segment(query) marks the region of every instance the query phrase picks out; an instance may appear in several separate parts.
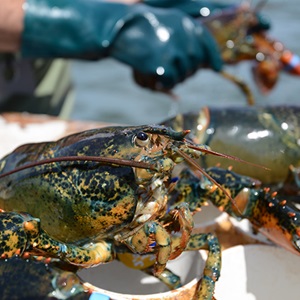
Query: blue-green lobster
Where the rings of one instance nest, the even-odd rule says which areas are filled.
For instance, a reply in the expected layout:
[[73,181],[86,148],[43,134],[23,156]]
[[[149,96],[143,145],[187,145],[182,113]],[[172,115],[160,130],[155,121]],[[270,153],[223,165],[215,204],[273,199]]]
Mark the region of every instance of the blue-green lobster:
[[226,107],[222,108],[212,107],[205,107],[197,111],[183,114],[179,114],[161,123],[167,126],[170,126],[176,130],[190,129],[190,133],[186,136],[196,143],[206,144],[216,151],[224,153],[229,153],[244,160],[267,167],[269,169],[258,168],[250,164],[242,164],[232,161],[221,159],[214,156],[202,156],[202,166],[207,167],[218,165],[223,168],[232,167],[234,171],[239,174],[249,176],[260,180],[264,186],[270,187],[272,192],[277,191],[285,196],[298,196],[299,187],[300,149],[300,106],[276,105],[278,106],[256,107]]
[[[209,253],[203,276],[193,299],[213,299],[214,286],[219,277],[221,262],[221,252],[217,237],[213,234],[193,234],[193,215],[208,200],[224,211],[239,218],[248,218],[256,227],[265,230],[269,237],[299,255],[299,212],[280,200],[266,189],[260,189],[256,180],[235,174],[229,170],[214,167],[203,170],[197,161],[207,153],[224,156],[192,141],[187,138],[188,130],[176,131],[164,126],[152,126],[122,127],[109,127],[86,131],[66,137],[56,142],[30,144],[19,147],[0,161],[0,199],[1,217],[0,256],[4,261],[16,255],[26,258],[30,256],[57,259],[62,263],[79,267],[89,267],[108,262],[116,258],[122,261],[122,253],[137,253],[143,255],[156,255],[155,263],[142,269],[148,272],[152,270],[154,275],[162,280],[172,288],[180,285],[171,272],[165,269],[167,261],[177,257],[185,250],[209,249]],[[177,171],[181,162],[185,162],[187,167]]]

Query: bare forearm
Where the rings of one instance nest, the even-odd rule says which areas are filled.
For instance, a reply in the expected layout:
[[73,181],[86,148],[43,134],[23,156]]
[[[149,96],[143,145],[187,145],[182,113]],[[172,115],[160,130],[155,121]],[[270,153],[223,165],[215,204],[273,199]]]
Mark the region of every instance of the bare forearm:
[[21,35],[23,28],[23,11],[22,6],[24,0],[1,0],[0,19],[0,52],[17,52],[20,47],[20,43]]

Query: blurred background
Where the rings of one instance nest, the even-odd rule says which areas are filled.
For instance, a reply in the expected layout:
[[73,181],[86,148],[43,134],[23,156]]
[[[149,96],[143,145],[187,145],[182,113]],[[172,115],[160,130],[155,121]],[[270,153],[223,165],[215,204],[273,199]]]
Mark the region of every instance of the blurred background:
[[[213,71],[201,69],[192,77],[176,87],[174,91],[179,100],[175,101],[170,96],[140,88],[132,79],[132,72],[129,67],[110,59],[106,59],[99,62],[83,62],[75,61],[72,65],[73,80],[75,85],[76,98],[71,118],[78,120],[92,120],[132,125],[151,124],[159,122],[177,113],[198,110],[204,106],[246,106],[245,95],[232,83]],[[284,46],[300,56],[300,9],[299,0],[268,0],[260,12],[269,19],[272,25],[269,36],[282,42]],[[279,81],[271,93],[265,96],[261,95],[254,83],[251,72],[251,62],[245,62],[234,66],[226,66],[225,70],[237,76],[249,84],[255,96],[257,105],[292,104],[299,104],[300,78],[281,72]],[[219,0],[220,2],[241,4],[241,1],[235,1]],[[252,1],[251,4],[254,8],[259,1]]]

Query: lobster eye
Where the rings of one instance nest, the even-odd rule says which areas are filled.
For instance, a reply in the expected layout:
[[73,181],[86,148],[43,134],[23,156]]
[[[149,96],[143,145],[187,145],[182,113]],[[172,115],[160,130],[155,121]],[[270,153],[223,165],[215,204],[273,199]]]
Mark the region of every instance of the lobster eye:
[[138,132],[135,139],[135,144],[138,146],[142,147],[146,146],[149,142],[149,137],[146,133],[141,131],[142,132]]

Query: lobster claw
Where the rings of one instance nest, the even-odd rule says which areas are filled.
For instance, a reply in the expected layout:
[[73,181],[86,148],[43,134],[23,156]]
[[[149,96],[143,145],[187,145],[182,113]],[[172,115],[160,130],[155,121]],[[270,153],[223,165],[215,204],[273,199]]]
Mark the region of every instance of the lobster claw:
[[[262,188],[257,181],[246,176],[243,176],[231,171],[214,167],[206,170],[210,177],[219,183],[225,189],[214,189],[212,184],[206,191],[201,189],[199,184],[199,191],[202,191],[201,195],[201,199],[209,200],[221,210],[238,219],[248,219],[255,228],[276,244],[281,246],[300,256],[300,211],[295,207],[291,201],[284,199],[276,192],[271,192],[269,188]],[[189,177],[193,178],[191,172]],[[226,195],[223,190],[227,191]],[[227,196],[230,195],[231,199]]]
[[[244,218],[249,220],[256,229],[276,244],[279,245],[295,254],[300,255],[300,211],[294,206],[292,202],[284,199],[277,195],[277,192],[270,192],[268,188],[263,188],[259,189],[251,189],[247,191],[248,202],[239,218]],[[245,191],[241,191],[233,200],[238,204],[239,198],[246,198],[239,195]]]

